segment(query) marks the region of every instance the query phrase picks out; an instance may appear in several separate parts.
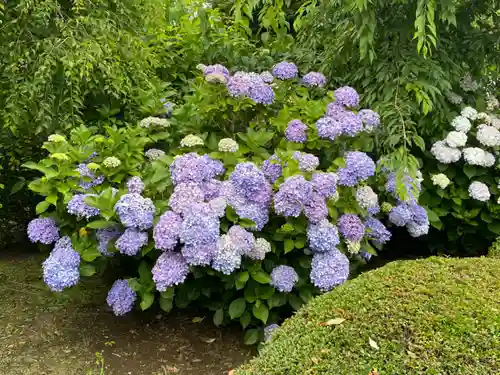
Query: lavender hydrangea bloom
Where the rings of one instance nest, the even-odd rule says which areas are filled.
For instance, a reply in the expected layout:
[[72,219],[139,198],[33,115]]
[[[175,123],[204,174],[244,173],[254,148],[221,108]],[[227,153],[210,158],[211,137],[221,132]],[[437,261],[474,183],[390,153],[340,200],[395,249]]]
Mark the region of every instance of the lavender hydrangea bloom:
[[234,270],[240,267],[241,263],[241,253],[236,244],[234,244],[232,238],[227,234],[220,237],[217,243],[217,247],[212,263],[212,268],[227,275],[231,274]]
[[358,112],[359,119],[360,117],[364,125],[365,130],[369,131],[374,128],[378,127],[380,124],[380,117],[378,113],[373,111],[369,109],[363,109]]
[[59,231],[57,226],[55,222],[52,218],[36,218],[31,221],[28,225],[27,230],[27,234],[30,241],[34,243],[38,242],[46,245],[51,244],[55,242],[59,239]]
[[227,202],[225,198],[223,197],[218,197],[214,199],[213,199],[208,202],[209,205],[211,210],[216,217],[221,218],[225,216],[225,211],[227,206]]
[[362,121],[360,117],[354,113],[350,111],[344,111],[339,117],[338,121],[341,123],[342,129],[343,134],[353,137],[357,134],[363,130],[363,125]]
[[351,152],[347,152],[345,159],[346,167],[339,169],[339,184],[346,186],[353,186],[362,181],[367,179],[375,174],[375,164],[373,161],[366,153],[357,151],[353,151]]
[[306,172],[310,172],[316,169],[319,165],[319,159],[314,155],[297,151],[293,154],[293,159],[298,161],[299,167],[300,170]]
[[408,232],[411,236],[415,238],[418,237],[428,234],[429,228],[429,223],[427,223],[420,225],[414,222],[409,222],[406,227]]
[[189,265],[198,266],[208,266],[212,261],[217,250],[217,242],[213,243],[193,245],[186,245],[182,247],[181,252],[184,258]]
[[234,246],[241,255],[247,255],[251,253],[255,245],[255,239],[253,234],[247,231],[239,225],[233,225],[228,231],[227,235],[229,236]]
[[329,139],[333,141],[343,133],[343,127],[341,122],[333,118],[329,117],[324,117],[317,120],[316,125],[317,131],[319,137]]
[[136,300],[136,294],[130,287],[127,280],[120,280],[115,281],[108,293],[106,301],[113,311],[116,316],[122,316],[129,312],[133,309],[134,304]]
[[142,230],[146,230],[152,227],[154,216],[156,209],[151,199],[142,197],[142,196],[136,193],[130,193],[122,196],[116,204],[114,208],[122,224],[126,227],[134,227]]
[[373,218],[368,218],[365,222],[365,226],[368,230],[367,231],[367,237],[371,240],[378,244],[383,244],[391,240],[391,233],[387,229],[383,223],[377,219]]
[[52,291],[61,292],[64,288],[73,286],[78,283],[80,276],[79,268],[81,259],[79,254],[73,249],[70,237],[65,236],[57,241],[54,248],[47,259],[43,263],[43,277],[44,281]]
[[302,81],[304,85],[311,87],[324,87],[326,84],[326,78],[322,73],[316,72],[309,72],[303,77]]
[[297,77],[298,73],[298,69],[296,65],[295,64],[284,61],[275,65],[272,70],[272,74],[277,78],[283,80],[292,79]]
[[189,273],[189,266],[181,254],[172,252],[165,252],[161,254],[152,270],[153,281],[154,281],[157,290],[161,292],[166,291],[169,287],[183,283]]
[[312,283],[321,290],[325,292],[331,290],[336,286],[344,283],[349,278],[349,260],[345,255],[336,249],[332,250],[333,251],[318,253],[314,254],[312,260],[312,266],[310,274],[310,278]]
[[265,72],[260,73],[260,76],[262,80],[266,83],[272,83],[274,79],[274,77],[269,71],[265,71]]
[[180,232],[180,241],[185,244],[195,246],[215,243],[219,237],[220,227],[220,221],[213,211],[209,204],[205,203],[193,204],[185,213]]
[[409,208],[407,204],[399,204],[391,210],[388,217],[390,222],[397,226],[404,226],[410,222],[412,218],[412,213]]
[[298,120],[293,120],[288,123],[288,124],[287,128],[285,132],[285,135],[288,141],[299,143],[303,143],[307,141],[307,135],[306,133],[307,127],[302,121]]
[[359,242],[363,238],[365,230],[364,226],[361,220],[357,215],[353,214],[345,214],[340,217],[338,222],[339,230],[345,239],[354,242]]
[[110,227],[112,228],[98,229],[96,235],[98,242],[98,249],[100,253],[106,256],[111,256],[112,254],[108,250],[109,243],[116,238],[121,235],[122,232],[116,227]]
[[182,183],[176,185],[170,197],[169,201],[169,205],[174,212],[181,214],[185,212],[190,206],[194,204],[203,202],[205,195],[202,189],[200,184],[190,182]]
[[304,207],[304,213],[305,215],[311,223],[315,223],[319,222],[324,219],[328,217],[328,210],[325,198],[320,195],[314,192],[311,199]]
[[338,178],[337,174],[333,173],[325,173],[322,172],[318,173],[314,173],[312,176],[312,182],[314,191],[321,196],[327,198],[331,197],[335,195],[337,186]]
[[86,197],[97,196],[94,194],[75,194],[68,203],[67,208],[68,213],[75,215],[79,218],[84,218],[88,219],[91,217],[96,216],[100,214],[100,210],[96,208],[91,206],[84,201]]
[[203,192],[205,201],[209,201],[213,199],[218,198],[221,194],[221,190],[222,182],[218,180],[214,179],[211,179],[211,180],[203,182],[200,186]]
[[204,75],[206,76],[210,74],[220,74],[228,78],[230,74],[228,69],[224,66],[220,64],[215,64],[213,65],[209,65],[204,67],[203,70]]
[[171,211],[168,211],[161,215],[153,231],[153,235],[155,247],[160,250],[173,250],[176,245],[178,241],[182,225],[182,221],[181,217],[177,214]]
[[342,117],[343,114],[346,110],[344,106],[338,102],[332,102],[327,105],[326,114],[326,116],[333,119],[338,120]]
[[[103,175],[98,176],[96,177],[94,173],[89,169],[86,163],[82,163],[78,165],[77,170],[82,178],[79,185],[85,190],[87,190],[91,188],[99,185],[103,183],[105,178]],[[90,158],[89,156],[89,161],[92,157],[92,154]],[[90,179],[90,181],[87,180]]]
[[197,182],[208,181],[225,172],[225,169],[223,165],[220,161],[212,159],[207,155],[200,156],[195,153],[188,153],[175,158],[170,167],[171,178],[174,185],[184,182]]
[[255,73],[237,72],[231,77],[229,79],[226,86],[230,95],[234,97],[248,96],[251,86],[260,86],[264,83],[261,77]]
[[268,342],[273,336],[277,331],[279,329],[279,325],[275,324],[270,324],[264,328],[264,342]]
[[299,278],[296,272],[293,267],[288,266],[284,265],[276,266],[272,271],[270,275],[272,280],[271,280],[270,284],[278,290],[278,291],[287,293],[292,291],[294,285],[298,282]]
[[309,243],[309,247],[315,252],[324,252],[333,251],[340,242],[338,231],[336,227],[331,223],[325,219],[317,224],[309,224],[307,231],[307,235]]
[[268,105],[272,104],[275,98],[275,94],[271,86],[264,83],[250,86],[248,90],[248,97],[257,103],[261,104]]
[[281,161],[276,155],[272,155],[272,156],[263,162],[262,168],[262,172],[263,172],[265,177],[272,183],[274,183],[282,174],[282,168]]
[[116,248],[123,254],[131,256],[136,256],[140,249],[147,245],[148,241],[148,236],[147,232],[142,232],[135,228],[127,228],[123,234],[118,239],[115,244]]
[[141,194],[144,190],[145,186],[143,182],[140,177],[136,176],[130,178],[127,182],[127,188],[129,193],[134,193]]
[[287,217],[291,216],[293,217],[297,217],[301,214],[304,205],[308,203],[312,198],[313,192],[312,183],[305,180],[303,176],[299,175],[295,175],[286,179],[280,186],[278,191],[275,196],[274,203],[274,207],[277,214]]
[[250,259],[257,260],[263,260],[265,257],[267,253],[271,252],[272,248],[270,243],[266,240],[263,238],[258,238],[255,240],[255,244],[251,252],[246,254]]
[[351,87],[347,86],[345,86],[335,90],[334,93],[335,98],[338,103],[347,107],[354,107],[358,106],[359,102],[359,96],[355,89]]
[[417,225],[424,225],[429,223],[428,215],[426,209],[421,206],[413,202],[408,204],[408,207],[411,213],[411,221],[413,222]]

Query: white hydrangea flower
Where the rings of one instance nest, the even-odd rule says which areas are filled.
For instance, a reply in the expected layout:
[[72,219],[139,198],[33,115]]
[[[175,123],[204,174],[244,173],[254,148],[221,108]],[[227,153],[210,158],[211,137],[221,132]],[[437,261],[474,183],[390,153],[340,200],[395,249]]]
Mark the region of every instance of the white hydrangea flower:
[[417,170],[416,173],[416,179],[418,184],[422,183],[423,181],[424,180],[423,175],[420,170]]
[[459,95],[453,92],[450,92],[447,94],[447,98],[449,102],[455,105],[458,105],[462,103],[463,102],[463,98]]
[[191,134],[189,135],[188,135],[181,140],[180,145],[183,147],[192,147],[205,144],[204,143],[203,140],[199,137],[195,135]]
[[48,141],[54,143],[62,143],[66,142],[66,138],[64,136],[57,134],[53,134],[48,137]]
[[484,183],[476,181],[475,181],[470,184],[468,191],[471,198],[484,202],[489,200],[490,198],[490,193],[488,187]]
[[210,73],[205,76],[206,81],[210,83],[220,83],[225,84],[227,81],[227,77],[220,73]]
[[461,116],[468,118],[468,119],[473,121],[477,119],[478,112],[477,111],[477,110],[469,106],[465,107],[464,107],[461,112]]
[[255,260],[263,260],[265,257],[267,253],[271,252],[271,245],[268,241],[263,238],[257,238],[255,242],[254,248],[252,250],[247,256]]
[[497,204],[500,204],[500,196],[497,200]]
[[153,117],[148,117],[141,120],[139,125],[144,128],[157,127],[159,127],[166,128],[170,126],[170,124],[168,120],[163,118]]
[[414,222],[410,222],[406,227],[408,232],[411,236],[415,238],[418,237],[428,234],[429,230],[429,223],[426,223],[422,225],[418,225]]
[[375,207],[378,205],[378,197],[377,195],[370,186],[362,186],[357,189],[356,194],[356,200],[360,207],[364,209]]
[[108,168],[115,168],[121,165],[121,161],[117,158],[112,156],[113,157],[106,157],[103,161],[103,165]]
[[150,149],[145,152],[145,156],[151,161],[157,160],[165,155],[165,152],[161,150],[152,148],[154,149]]
[[491,118],[488,114],[484,112],[479,112],[476,119],[483,122],[487,124],[490,124],[491,122]]
[[468,92],[472,92],[477,91],[479,87],[479,83],[477,81],[473,80],[470,74],[466,74],[460,82],[460,86],[464,91]]
[[466,133],[471,129],[472,125],[468,118],[467,118],[463,116],[458,116],[453,119],[451,124],[455,129],[457,131]]
[[496,129],[500,129],[500,118],[499,118],[495,116],[491,116],[490,119],[490,125],[496,128]]
[[449,179],[445,174],[441,173],[440,174],[432,175],[431,180],[433,184],[434,185],[438,186],[442,189],[445,189],[451,182]]
[[484,146],[493,147],[500,146],[500,131],[493,126],[489,126],[485,124],[480,124],[478,128],[476,135],[477,140]]
[[445,140],[448,145],[453,148],[461,147],[465,146],[465,145],[467,141],[467,136],[465,133],[457,131],[453,131],[449,132]]
[[485,167],[490,167],[494,165],[495,159],[494,155],[489,152],[477,147],[471,147],[463,149],[463,153],[464,159],[467,163],[471,165],[475,165]]
[[461,151],[457,149],[453,148],[447,146],[445,141],[438,141],[431,147],[431,152],[438,161],[444,164],[448,164],[451,163],[456,162],[460,159],[461,155]]
[[236,152],[239,148],[239,147],[238,143],[234,140],[230,138],[224,138],[219,141],[218,146],[218,150],[221,152]]
[[348,252],[352,254],[356,254],[360,251],[361,247],[361,246],[360,242],[355,242],[347,240],[346,242],[347,246]]
[[492,111],[499,107],[500,105],[500,103],[498,99],[494,96],[490,94],[488,94],[486,101],[486,107],[488,111]]

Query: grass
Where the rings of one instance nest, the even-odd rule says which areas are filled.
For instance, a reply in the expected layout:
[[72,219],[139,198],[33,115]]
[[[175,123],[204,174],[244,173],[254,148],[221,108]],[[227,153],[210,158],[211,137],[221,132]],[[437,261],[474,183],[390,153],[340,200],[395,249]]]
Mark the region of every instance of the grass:
[[443,258],[430,258],[426,260],[393,262],[381,268],[364,274],[329,293],[315,299],[280,328],[270,343],[264,346],[259,357],[251,361],[236,371],[235,375],[363,375],[372,374],[389,375],[416,374],[485,375],[500,374],[500,259],[490,258],[449,259]]

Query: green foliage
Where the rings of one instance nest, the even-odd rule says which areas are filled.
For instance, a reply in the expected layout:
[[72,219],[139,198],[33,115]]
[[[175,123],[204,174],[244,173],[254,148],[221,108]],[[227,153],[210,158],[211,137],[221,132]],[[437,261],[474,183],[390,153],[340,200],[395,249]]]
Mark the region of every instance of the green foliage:
[[381,374],[472,374],[485,375],[494,373],[499,369],[500,321],[496,303],[499,299],[500,281],[497,276],[500,260],[492,258],[453,259],[430,258],[426,260],[393,262],[377,270],[364,274],[329,293],[315,299],[287,321],[273,335],[272,341],[264,346],[259,356],[235,372],[236,375],[266,374],[272,375],[327,374],[364,375],[377,372]]

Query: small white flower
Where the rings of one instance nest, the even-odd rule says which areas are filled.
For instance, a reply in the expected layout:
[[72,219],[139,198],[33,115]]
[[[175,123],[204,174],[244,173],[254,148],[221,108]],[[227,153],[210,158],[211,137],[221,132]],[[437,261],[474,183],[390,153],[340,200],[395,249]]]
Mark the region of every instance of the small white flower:
[[484,183],[476,181],[475,181],[470,184],[468,191],[471,198],[481,201],[488,201],[490,198],[490,193],[488,187]]
[[499,107],[500,105],[500,103],[498,99],[494,96],[488,93],[486,101],[486,106],[488,111],[492,111]]
[[445,140],[448,145],[453,148],[461,147],[465,146],[465,145],[467,141],[467,136],[465,133],[457,131],[453,131],[449,132]]
[[106,157],[103,162],[103,165],[108,168],[115,168],[121,165],[121,161],[118,158],[114,157]]
[[458,116],[453,119],[451,124],[455,129],[457,131],[461,132],[466,133],[470,130],[472,126],[471,123],[468,118],[467,118],[463,116]]
[[495,116],[491,116],[490,119],[490,125],[496,128],[496,129],[500,129],[500,118],[499,118]]
[[145,156],[151,161],[157,160],[165,155],[165,152],[161,150],[152,148],[154,149],[150,149],[145,152]]
[[166,119],[155,117],[148,117],[141,120],[139,126],[145,128],[157,127],[166,128],[170,126],[170,122]]
[[468,107],[464,107],[461,112],[461,116],[468,118],[468,119],[473,121],[477,119],[478,112],[477,111],[477,110],[469,106]]
[[196,69],[203,71],[204,71],[204,70],[206,67],[206,65],[204,64],[197,64],[196,67]]
[[494,155],[480,148],[476,147],[471,147],[463,149],[464,160],[471,165],[476,165],[484,167],[491,167],[495,163],[495,159]]
[[274,77],[269,71],[265,71],[260,74],[261,79],[266,83],[272,83],[274,79]]
[[459,95],[453,92],[450,92],[447,94],[447,98],[449,102],[455,105],[458,105],[462,103],[463,102],[463,98]]
[[64,136],[57,134],[53,134],[48,137],[48,141],[54,143],[62,143],[66,142],[66,140]]
[[423,175],[420,170],[417,170],[416,173],[416,179],[418,184],[422,183],[423,181],[424,180]]
[[477,140],[484,146],[493,147],[500,146],[500,131],[493,126],[489,126],[485,124],[480,124],[478,128],[476,135]]
[[183,147],[192,147],[205,144],[204,143],[203,140],[199,137],[195,135],[191,134],[189,135],[188,135],[181,140],[180,145]]
[[230,138],[224,138],[219,141],[218,146],[218,150],[221,152],[236,152],[239,148],[239,147],[238,143],[234,140]]
[[433,185],[439,186],[442,189],[444,189],[451,183],[449,179],[445,174],[441,173],[439,174],[433,175],[431,178]]
[[484,112],[479,112],[476,119],[483,122],[487,124],[490,124],[491,122],[491,118],[488,114]]
[[472,92],[477,91],[479,87],[479,83],[477,81],[473,80],[470,74],[466,74],[460,82],[460,86],[464,91],[468,92]]
[[447,164],[451,163],[456,162],[460,160],[461,154],[460,150],[454,148],[448,147],[444,141],[438,141],[431,147],[431,152],[438,161],[444,164]]
[[356,200],[359,205],[362,209],[367,209],[378,206],[378,197],[377,195],[370,186],[362,186],[357,189],[356,194]]
[[418,225],[413,222],[409,222],[406,227],[408,232],[411,236],[415,238],[418,237],[428,234],[429,230],[429,223],[426,223],[422,225]]

